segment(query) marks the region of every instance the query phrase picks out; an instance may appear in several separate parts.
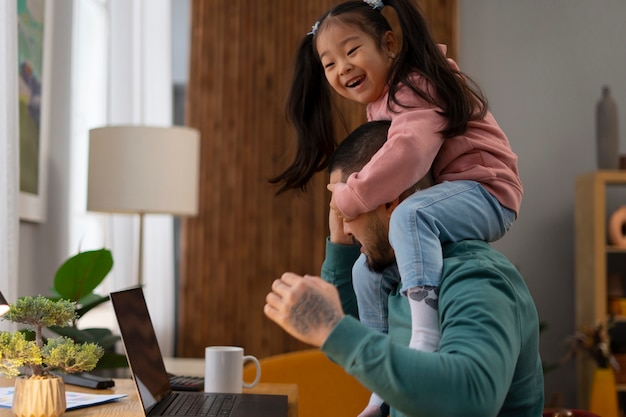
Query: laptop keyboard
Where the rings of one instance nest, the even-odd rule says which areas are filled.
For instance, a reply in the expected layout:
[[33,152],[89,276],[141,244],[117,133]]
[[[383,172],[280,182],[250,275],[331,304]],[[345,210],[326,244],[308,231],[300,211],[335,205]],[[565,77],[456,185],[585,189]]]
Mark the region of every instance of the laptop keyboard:
[[212,394],[190,395],[183,393],[173,393],[160,403],[157,410],[152,411],[150,415],[161,415],[202,416],[212,417],[223,416],[229,416],[235,403],[235,396],[228,394]]
[[204,385],[204,377],[192,376],[180,376],[172,374],[168,374],[170,386],[173,391],[203,391]]

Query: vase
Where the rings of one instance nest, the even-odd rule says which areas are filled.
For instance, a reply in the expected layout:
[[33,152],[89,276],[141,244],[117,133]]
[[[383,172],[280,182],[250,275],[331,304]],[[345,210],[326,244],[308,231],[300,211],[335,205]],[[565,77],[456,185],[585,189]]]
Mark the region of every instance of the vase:
[[593,375],[589,405],[589,411],[603,417],[619,417],[615,374],[613,368],[596,368]]
[[602,90],[602,96],[596,106],[596,135],[597,157],[598,169],[603,169],[612,170],[619,169],[620,163],[618,126],[617,105],[612,96],[608,86],[604,86]]
[[59,417],[65,412],[66,406],[65,386],[62,378],[54,377],[46,377],[42,378],[34,377],[20,377],[15,379],[15,385],[12,406],[12,410],[16,417]]

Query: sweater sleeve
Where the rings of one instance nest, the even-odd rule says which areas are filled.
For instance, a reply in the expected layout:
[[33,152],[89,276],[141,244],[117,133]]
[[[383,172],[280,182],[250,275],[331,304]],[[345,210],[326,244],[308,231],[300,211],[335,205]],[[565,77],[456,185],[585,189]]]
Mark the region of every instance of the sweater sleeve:
[[367,387],[381,396],[392,408],[412,416],[498,416],[507,395],[518,362],[522,340],[520,327],[536,324],[536,317],[520,317],[521,308],[516,300],[515,291],[505,277],[493,268],[477,266],[477,261],[465,260],[465,265],[457,265],[458,271],[445,278],[442,284],[439,302],[442,337],[439,351],[434,353],[414,350],[392,342],[389,336],[367,328],[348,315],[340,321],[322,347],[323,351]]
[[391,118],[391,122],[386,143],[359,172],[351,174],[346,183],[337,183],[332,195],[339,210],[349,218],[355,218],[364,213],[370,212],[380,205],[394,200],[404,191],[416,183],[428,173],[444,139],[439,132],[444,126],[446,120],[436,111],[440,110],[417,97],[404,85],[398,92],[397,96],[400,102],[411,107],[397,107],[391,112],[386,109],[386,98],[376,105],[377,109],[371,114],[377,119]]
[[332,284],[337,288],[341,300],[344,313],[352,316],[358,319],[358,311],[357,304],[352,282],[352,268],[356,260],[360,254],[360,247],[355,245],[344,245],[333,243],[327,237],[325,259],[322,265],[321,272],[321,277],[326,281]]

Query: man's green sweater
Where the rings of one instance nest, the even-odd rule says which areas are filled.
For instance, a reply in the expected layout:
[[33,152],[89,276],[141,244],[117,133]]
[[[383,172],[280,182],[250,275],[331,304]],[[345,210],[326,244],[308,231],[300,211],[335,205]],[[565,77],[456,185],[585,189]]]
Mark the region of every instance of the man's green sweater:
[[524,280],[506,257],[483,241],[465,241],[444,246],[444,267],[439,296],[439,315],[441,338],[438,352],[423,352],[408,348],[411,327],[408,303],[396,290],[389,297],[389,335],[367,328],[357,320],[358,314],[351,279],[351,268],[359,254],[359,247],[333,244],[328,240],[325,261],[322,267],[322,278],[338,287],[346,316],[339,322],[321,349],[330,359],[341,365],[364,385],[384,399],[391,407],[391,416],[441,416],[486,417],[493,416],[540,417],[543,411],[544,397],[543,375],[539,353],[539,326],[536,308]]

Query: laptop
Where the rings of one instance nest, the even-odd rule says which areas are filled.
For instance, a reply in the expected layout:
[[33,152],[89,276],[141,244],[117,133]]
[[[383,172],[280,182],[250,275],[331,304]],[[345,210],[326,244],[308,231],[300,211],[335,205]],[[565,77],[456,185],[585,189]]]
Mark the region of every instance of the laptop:
[[131,374],[136,386],[145,415],[150,417],[169,416],[218,416],[241,417],[287,417],[287,395],[232,394],[178,391],[172,390],[146,303],[142,288],[136,287],[120,291],[109,293],[113,305]]

